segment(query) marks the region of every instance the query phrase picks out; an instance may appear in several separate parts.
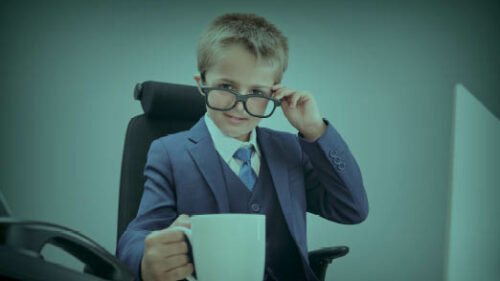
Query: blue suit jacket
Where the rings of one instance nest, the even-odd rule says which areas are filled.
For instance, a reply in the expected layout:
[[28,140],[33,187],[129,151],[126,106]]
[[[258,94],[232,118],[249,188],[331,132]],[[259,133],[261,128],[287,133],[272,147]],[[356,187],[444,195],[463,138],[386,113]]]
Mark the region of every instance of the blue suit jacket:
[[[328,129],[317,141],[311,142],[293,134],[257,127],[256,132],[261,151],[266,157],[276,191],[288,228],[297,245],[301,255],[307,261],[306,211],[317,214],[326,219],[345,224],[359,223],[366,218],[368,211],[368,204],[359,167],[344,141],[332,125],[325,120]],[[137,216],[129,225],[119,240],[117,248],[117,256],[132,268],[137,278],[143,253],[145,237],[152,231],[166,228],[181,214],[230,213],[223,172],[218,163],[218,156],[207,128],[202,117],[190,130],[160,138],[151,143],[144,172],[146,179],[143,194]]]

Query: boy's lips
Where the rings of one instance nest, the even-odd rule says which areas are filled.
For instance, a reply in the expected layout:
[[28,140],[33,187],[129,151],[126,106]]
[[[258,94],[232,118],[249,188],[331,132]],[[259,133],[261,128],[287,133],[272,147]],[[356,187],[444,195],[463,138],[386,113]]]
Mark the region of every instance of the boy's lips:
[[234,116],[228,114],[224,114],[224,115],[229,122],[236,124],[240,124],[246,121],[249,118],[242,118]]

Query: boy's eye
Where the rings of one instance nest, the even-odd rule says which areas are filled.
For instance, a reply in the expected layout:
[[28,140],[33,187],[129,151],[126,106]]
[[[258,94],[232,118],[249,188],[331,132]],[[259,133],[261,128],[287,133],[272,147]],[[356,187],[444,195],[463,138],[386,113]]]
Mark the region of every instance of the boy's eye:
[[[254,94],[269,96],[272,95],[269,92],[256,89],[251,90],[251,93]],[[231,84],[223,83],[216,86],[218,87],[226,89],[236,90]]]
[[252,91],[253,94],[257,94],[267,96],[271,96],[271,93],[269,91],[263,90],[258,90],[256,89]]
[[232,89],[232,86],[229,84],[222,84],[220,85],[219,86],[219,87],[227,89]]

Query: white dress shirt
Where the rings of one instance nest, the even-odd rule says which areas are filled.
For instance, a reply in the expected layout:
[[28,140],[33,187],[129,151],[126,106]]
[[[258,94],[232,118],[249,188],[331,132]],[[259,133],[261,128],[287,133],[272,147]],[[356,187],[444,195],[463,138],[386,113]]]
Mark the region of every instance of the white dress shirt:
[[234,153],[241,147],[250,147],[252,144],[254,148],[254,153],[252,153],[251,160],[251,165],[256,175],[258,176],[260,169],[260,162],[261,156],[259,148],[257,142],[257,136],[255,128],[250,132],[250,137],[248,142],[244,142],[228,136],[223,133],[216,125],[206,112],[204,118],[207,127],[210,135],[214,144],[216,150],[222,158],[236,175],[239,175],[239,171],[243,163],[242,161],[233,157]]

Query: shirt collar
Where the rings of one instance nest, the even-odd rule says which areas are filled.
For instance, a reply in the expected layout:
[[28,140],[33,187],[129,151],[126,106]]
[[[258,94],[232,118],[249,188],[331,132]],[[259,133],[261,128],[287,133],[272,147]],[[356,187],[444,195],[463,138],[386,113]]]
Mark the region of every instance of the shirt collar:
[[214,144],[215,148],[224,160],[228,163],[233,157],[233,155],[238,148],[245,146],[249,146],[253,145],[256,153],[260,158],[260,151],[257,144],[257,136],[255,127],[250,133],[250,138],[248,142],[244,142],[228,136],[223,133],[216,125],[213,121],[208,115],[208,113],[205,113],[204,118],[207,128]]

